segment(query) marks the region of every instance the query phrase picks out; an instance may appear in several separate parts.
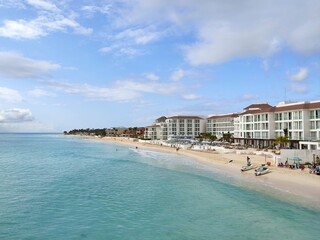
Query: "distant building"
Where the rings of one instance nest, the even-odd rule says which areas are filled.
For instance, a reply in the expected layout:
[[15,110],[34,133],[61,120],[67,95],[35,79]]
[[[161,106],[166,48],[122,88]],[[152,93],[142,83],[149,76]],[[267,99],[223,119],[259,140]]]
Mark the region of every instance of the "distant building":
[[149,136],[150,139],[154,139],[167,140],[179,138],[196,138],[200,133],[207,132],[216,135],[219,139],[226,133],[232,133],[234,142],[243,145],[248,145],[261,148],[270,147],[277,137],[287,135],[289,141],[288,145],[292,148],[299,148],[299,142],[304,141],[300,146],[305,146],[309,148],[318,148],[320,141],[320,101],[313,101],[311,102],[281,102],[276,106],[272,106],[267,103],[255,103],[250,105],[243,109],[244,111],[240,113],[218,115],[214,115],[204,118],[197,116],[185,116],[161,117],[155,120],[154,125],[147,127],[145,136]]
[[145,139],[156,140],[160,140],[160,127],[161,129],[160,125],[153,124],[155,125],[145,127],[145,132],[144,137]]
[[[206,121],[205,119],[197,116],[174,116],[166,119],[166,121],[165,121],[167,133],[162,135],[165,136],[165,134],[168,140],[176,138],[184,139],[193,139],[199,136],[199,134],[204,132],[206,131],[205,127]],[[162,130],[166,129],[164,125]]]
[[234,119],[238,117],[240,115],[238,114],[225,114],[221,115],[214,115],[207,118],[206,119],[206,132],[211,134],[217,136],[218,139],[223,137],[223,134],[228,133],[234,134]]

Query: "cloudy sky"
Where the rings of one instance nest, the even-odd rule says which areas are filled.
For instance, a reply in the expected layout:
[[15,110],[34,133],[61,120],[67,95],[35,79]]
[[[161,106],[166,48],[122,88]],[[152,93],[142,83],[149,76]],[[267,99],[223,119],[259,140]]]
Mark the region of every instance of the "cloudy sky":
[[162,115],[205,115],[238,112],[252,103],[265,102],[275,106],[279,101],[311,101],[320,99],[320,1],[314,0],[111,0],[0,0],[0,132],[9,131],[22,132],[60,131],[78,128],[92,128],[126,126],[146,126]]

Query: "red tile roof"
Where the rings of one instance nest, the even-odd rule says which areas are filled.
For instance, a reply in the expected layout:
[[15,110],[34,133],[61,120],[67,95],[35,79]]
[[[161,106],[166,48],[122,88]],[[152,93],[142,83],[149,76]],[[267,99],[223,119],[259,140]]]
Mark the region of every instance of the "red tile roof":
[[231,114],[219,115],[214,115],[207,118],[208,119],[214,119],[229,118],[235,118],[239,116],[239,113],[235,113]]
[[173,116],[171,117],[166,118],[169,119],[204,119],[198,116]]

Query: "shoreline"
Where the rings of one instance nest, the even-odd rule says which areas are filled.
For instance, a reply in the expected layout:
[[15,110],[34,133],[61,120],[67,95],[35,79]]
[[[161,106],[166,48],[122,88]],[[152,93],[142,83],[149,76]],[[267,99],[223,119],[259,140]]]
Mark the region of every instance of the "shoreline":
[[[320,209],[320,176],[310,174],[308,167],[304,170],[296,169],[295,170],[276,166],[273,158],[266,158],[265,156],[255,155],[248,155],[232,153],[220,153],[216,151],[198,151],[187,149],[180,149],[177,151],[175,147],[171,147],[158,145],[144,142],[134,141],[131,139],[119,137],[109,137],[99,138],[86,136],[82,138],[92,141],[125,145],[131,147],[146,150],[150,150],[158,152],[172,153],[186,156],[195,160],[206,164],[219,170],[229,176],[234,177],[234,184],[254,190],[255,190],[268,195],[276,195],[282,199],[284,199],[294,203],[305,205],[312,208]],[[254,170],[244,172],[240,172],[241,166],[246,165],[246,157],[249,156],[253,165],[258,166],[265,163],[265,161],[271,162],[270,173],[258,177],[254,175]],[[271,192],[277,192],[276,194]]]

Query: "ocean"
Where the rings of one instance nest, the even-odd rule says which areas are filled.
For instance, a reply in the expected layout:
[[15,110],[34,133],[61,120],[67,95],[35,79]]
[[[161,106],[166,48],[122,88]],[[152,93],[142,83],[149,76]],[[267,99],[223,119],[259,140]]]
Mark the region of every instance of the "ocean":
[[193,239],[197,240],[206,239],[238,239],[283,239],[298,240],[319,239],[320,210],[299,204],[237,184],[233,178],[194,160],[177,154],[160,153],[113,144],[90,141],[75,137],[50,134],[0,134],[0,239],[8,240],[15,239],[35,240],[52,239],[108,239],[112,240],[143,239],[161,240],[170,239]]

